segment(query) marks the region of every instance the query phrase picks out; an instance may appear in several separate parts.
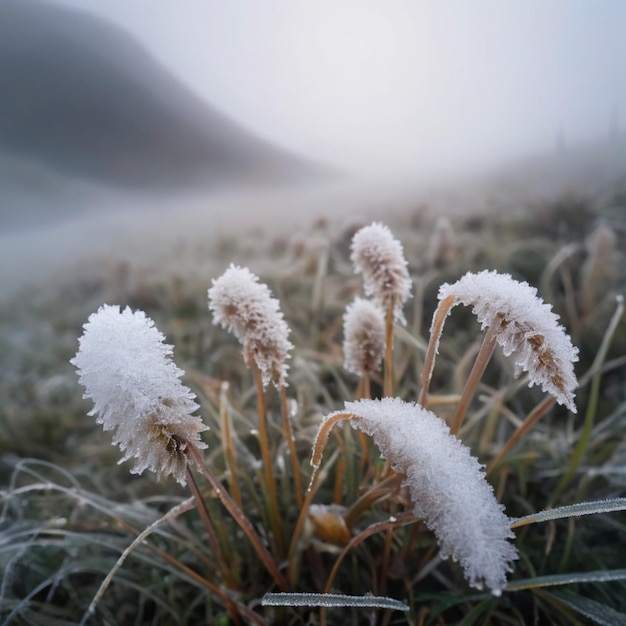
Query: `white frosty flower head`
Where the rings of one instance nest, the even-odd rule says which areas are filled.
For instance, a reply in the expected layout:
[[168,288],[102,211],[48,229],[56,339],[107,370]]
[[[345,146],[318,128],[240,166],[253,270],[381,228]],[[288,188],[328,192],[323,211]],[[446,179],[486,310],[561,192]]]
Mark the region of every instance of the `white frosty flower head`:
[[343,347],[345,363],[345,367],[348,371],[358,375],[370,374],[378,369],[384,354],[386,341],[385,336],[385,319],[383,310],[374,302],[357,297],[346,309],[343,319],[344,325],[344,340]]
[[363,273],[364,288],[366,295],[373,296],[386,312],[389,307],[393,308],[394,319],[403,322],[402,307],[411,294],[411,281],[408,273],[407,262],[404,256],[402,244],[394,238],[388,227],[380,223],[374,223],[362,228],[354,235],[351,247],[351,259],[356,273]]
[[90,316],[79,342],[79,350],[71,361],[78,369],[80,383],[85,387],[84,397],[93,399],[94,407],[89,415],[97,415],[97,423],[103,424],[103,430],[114,430],[113,445],[119,444],[124,455],[120,462],[133,458],[135,463],[130,472],[139,474],[148,468],[160,476],[171,474],[181,485],[186,483],[187,456],[186,449],[190,443],[200,449],[208,447],[200,439],[199,433],[208,429],[197,416],[190,415],[198,408],[193,393],[179,381],[183,373],[171,360],[172,346],[163,343],[164,337],[143,311],[120,310],[119,306],[104,305]]
[[515,363],[516,373],[528,372],[531,386],[538,383],[544,391],[553,395],[557,401],[575,413],[574,391],[578,384],[573,369],[573,362],[578,361],[578,349],[573,346],[569,337],[558,321],[558,317],[552,310],[537,294],[537,290],[527,283],[514,280],[510,275],[486,270],[477,274],[467,273],[455,283],[441,285],[438,296],[440,301],[450,297],[453,301],[453,306],[460,303],[471,307],[483,329],[495,325],[498,331],[496,337],[506,357],[516,352]]
[[231,265],[220,278],[212,281],[213,285],[208,291],[209,307],[214,317],[214,322],[233,332],[243,345],[246,365],[254,363],[261,373],[264,386],[271,381],[276,387],[287,386],[286,380],[288,368],[286,361],[293,346],[288,339],[290,330],[283,317],[278,300],[272,297],[268,286],[258,282],[258,277],[248,269]]
[[424,518],[425,523],[436,535],[442,556],[460,562],[469,584],[481,590],[485,584],[495,595],[499,595],[506,584],[506,574],[512,570],[511,562],[517,558],[517,549],[507,540],[514,536],[502,505],[497,502],[492,488],[486,480],[482,465],[470,454],[470,450],[451,434],[445,422],[431,412],[416,404],[405,402],[397,398],[385,398],[381,400],[365,400],[345,403],[346,411],[354,415],[350,421],[353,427],[373,437],[377,446],[395,471],[405,476],[403,484],[409,488],[415,516]]

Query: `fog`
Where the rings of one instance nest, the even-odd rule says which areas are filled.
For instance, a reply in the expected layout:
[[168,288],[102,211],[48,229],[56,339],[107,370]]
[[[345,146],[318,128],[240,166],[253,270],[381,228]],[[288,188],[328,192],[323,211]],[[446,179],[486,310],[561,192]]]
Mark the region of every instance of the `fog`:
[[[241,228],[305,229],[313,215],[349,218],[365,215],[382,219],[390,208],[433,201],[433,185],[451,185],[460,195],[460,181],[481,180],[491,171],[512,168],[542,155],[626,135],[626,4],[620,0],[596,2],[565,0],[482,1],[392,0],[293,1],[187,0],[177,3],[141,0],[3,0],[0,11],[35,7],[28,20],[40,20],[34,32],[18,19],[0,38],[0,84],[12,84],[11,97],[0,98],[0,297],[30,282],[46,280],[90,260],[104,263],[112,255],[167,259],[161,252],[186,240],[189,245]],[[117,28],[113,33],[81,19],[82,14]],[[472,208],[470,195],[444,206]],[[579,180],[586,170],[577,167],[561,180]],[[49,20],[42,9],[65,9]]]
[[626,121],[626,4],[621,0],[519,0],[515,1],[359,0],[296,2],[292,0],[254,1],[186,0],[177,4],[147,0],[64,0],[66,4],[86,8],[123,25],[201,96],[258,133],[290,149],[369,176],[409,175],[422,178],[478,169],[552,147],[558,135],[573,143],[608,133],[612,117]]

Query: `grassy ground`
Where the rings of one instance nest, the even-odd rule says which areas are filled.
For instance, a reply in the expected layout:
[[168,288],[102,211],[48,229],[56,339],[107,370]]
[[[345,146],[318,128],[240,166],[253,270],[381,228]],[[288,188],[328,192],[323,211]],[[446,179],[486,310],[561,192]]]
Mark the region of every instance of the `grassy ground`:
[[[184,381],[198,395],[203,419],[208,423],[206,462],[226,486],[232,484],[221,442],[225,412],[231,422],[244,509],[282,568],[286,558],[268,516],[267,495],[260,486],[254,382],[235,339],[211,324],[205,290],[230,262],[247,266],[265,280],[281,303],[295,347],[287,389],[301,468],[308,479],[311,444],[321,417],[355,398],[358,380],[342,368],[342,317],[346,305],[362,287],[349,262],[350,238],[360,223],[342,229],[322,221],[296,237],[223,240],[204,252],[203,265],[216,268],[214,275],[200,276],[177,272],[175,255],[169,272],[155,273],[114,259],[100,270],[5,301],[0,313],[0,473],[2,504],[0,523],[0,618],[4,624],[78,624],[102,581],[137,533],[191,495],[172,481],[157,482],[151,473],[133,477],[117,461],[121,454],[88,415],[71,359],[84,322],[103,302],[143,309],[175,347],[175,360],[187,373]],[[556,406],[509,454],[489,478],[511,518],[551,507],[626,495],[626,325],[622,316],[598,370],[591,370],[616,307],[615,294],[626,292],[625,191],[617,189],[599,199],[568,196],[530,206],[519,213],[453,217],[450,247],[433,248],[434,218],[425,210],[414,210],[385,220],[403,244],[414,283],[414,298],[405,309],[408,325],[396,330],[396,395],[406,400],[417,400],[423,352],[439,285],[472,270],[496,269],[537,286],[580,348],[578,415]],[[411,613],[346,608],[328,610],[327,623],[436,624],[625,623],[625,581],[579,581],[564,587],[521,588],[519,581],[545,576],[625,569],[626,517],[617,513],[553,521],[520,529],[515,540],[521,556],[510,578],[511,589],[498,598],[469,589],[457,564],[438,559],[435,538],[417,521],[372,535],[346,554],[332,585],[333,590],[360,596],[370,592],[407,601]],[[126,559],[87,624],[227,624],[233,619],[211,584],[275,624],[319,624],[319,608],[261,609],[260,598],[276,587],[244,536],[223,510],[215,493],[200,482],[229,572],[220,571],[195,509],[160,527]],[[340,427],[328,443],[319,491],[298,549],[295,591],[321,592],[345,543],[365,529],[409,508],[406,492],[393,479],[382,486],[377,448]],[[496,351],[459,436],[484,464],[492,459],[522,419],[543,397],[540,390],[517,384],[510,362]],[[459,394],[481,334],[469,311],[455,310],[446,327],[432,385],[439,397]],[[299,510],[291,489],[291,468],[281,428],[279,398],[268,394],[270,433],[286,536],[293,530]],[[440,417],[450,418],[454,405],[437,407]],[[380,396],[382,380],[373,380],[373,396]],[[592,233],[604,243],[594,253]]]

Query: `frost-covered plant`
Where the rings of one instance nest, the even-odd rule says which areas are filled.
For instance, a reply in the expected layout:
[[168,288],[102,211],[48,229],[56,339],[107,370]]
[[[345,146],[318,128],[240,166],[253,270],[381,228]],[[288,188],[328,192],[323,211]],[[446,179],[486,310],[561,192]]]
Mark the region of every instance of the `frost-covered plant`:
[[260,370],[264,387],[271,381],[277,388],[287,386],[286,378],[288,369],[287,360],[293,345],[288,341],[289,328],[283,318],[278,300],[272,297],[269,288],[258,279],[248,268],[231,265],[219,278],[212,281],[212,287],[208,290],[209,308],[214,317],[214,322],[233,332],[243,345],[246,365],[254,364]]
[[522,371],[528,372],[530,385],[539,385],[559,402],[575,413],[574,392],[577,382],[572,363],[578,360],[578,352],[552,310],[537,294],[537,290],[526,283],[514,280],[510,275],[491,271],[483,271],[477,274],[467,273],[455,283],[441,285],[438,296],[440,303],[433,317],[430,342],[423,375],[424,383],[420,400],[422,404],[429,383],[438,343],[446,316],[455,305],[462,304],[471,307],[483,329],[489,328],[489,339],[494,347],[496,341],[502,348],[506,356],[515,353],[515,366],[517,375]]
[[360,229],[353,237],[351,247],[351,260],[354,266],[354,272],[362,274],[365,294],[372,297],[385,311],[385,362],[384,395],[391,396],[393,385],[393,322],[406,323],[401,309],[410,296],[412,284],[408,271],[408,265],[404,256],[402,244],[394,238],[388,227],[380,223],[375,222]]
[[347,306],[343,319],[344,327],[344,340],[343,344],[344,358],[344,366],[349,372],[362,376],[368,376],[379,369],[385,350],[385,317],[381,307],[371,301],[358,297]]
[[187,448],[190,443],[200,449],[208,447],[200,439],[200,432],[208,429],[199,418],[191,414],[198,409],[193,393],[179,381],[183,373],[172,361],[172,346],[164,343],[164,336],[156,328],[153,321],[141,311],[121,310],[119,306],[104,305],[90,316],[79,342],[79,350],[71,362],[77,367],[81,383],[85,388],[84,398],[91,398],[95,404],[89,415],[98,415],[96,420],[106,430],[114,430],[113,444],[117,444],[124,453],[120,463],[132,458],[135,462],[130,472],[140,474],[147,468],[160,475],[172,475],[180,484],[185,484],[188,458]]
[[[405,476],[404,483],[410,491],[414,516],[424,518],[425,524],[436,534],[442,558],[450,557],[460,563],[469,584],[481,590],[485,584],[496,596],[500,594],[506,583],[506,574],[512,569],[511,562],[517,558],[517,549],[507,540],[514,536],[510,528],[511,521],[505,514],[502,505],[497,502],[492,488],[486,480],[482,466],[466,447],[452,434],[443,420],[417,404],[405,402],[397,398],[385,398],[381,400],[365,400],[345,403],[345,412],[332,413],[326,417],[320,428],[323,437],[327,435],[325,423],[331,424],[339,418],[348,417],[353,427],[373,437],[383,457],[387,459],[395,471]],[[314,457],[313,463],[318,466],[320,458]]]
[[435,223],[433,232],[430,238],[428,250],[426,257],[429,265],[433,267],[449,263],[454,259],[456,247],[455,234],[449,218],[445,216],[439,216]]
[[254,369],[258,389],[257,396],[259,437],[267,488],[269,492],[271,514],[274,528],[279,544],[283,547],[282,521],[279,510],[277,489],[272,462],[271,447],[267,425],[264,389],[271,380],[280,393],[285,434],[290,449],[297,502],[301,505],[301,479],[285,392],[287,385],[288,358],[293,346],[288,339],[290,330],[283,317],[278,300],[272,297],[269,288],[258,279],[248,268],[231,265],[219,278],[212,281],[212,286],[208,291],[209,309],[213,314],[214,322],[234,333],[242,344],[245,363]]
[[392,308],[394,320],[404,322],[402,311],[403,304],[410,298],[412,285],[408,270],[408,265],[404,255],[402,244],[394,238],[388,227],[380,223],[375,222],[360,229],[353,237],[351,248],[351,259],[356,273],[361,273],[363,277],[365,294],[374,298],[386,311]]

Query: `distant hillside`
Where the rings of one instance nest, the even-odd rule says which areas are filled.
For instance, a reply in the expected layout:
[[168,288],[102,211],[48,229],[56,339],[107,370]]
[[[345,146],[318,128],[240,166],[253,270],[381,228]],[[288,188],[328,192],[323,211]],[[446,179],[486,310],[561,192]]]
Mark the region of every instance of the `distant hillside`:
[[[0,199],[19,194],[19,187],[9,171],[18,167],[21,172],[29,161],[35,164],[34,171],[47,170],[75,179],[83,179],[94,183],[134,188],[180,186],[194,184],[212,186],[235,180],[278,180],[315,173],[315,167],[260,140],[199,99],[162,67],[130,36],[120,28],[88,14],[33,0],[0,0]],[[18,159],[19,166],[7,166],[12,158]]]

